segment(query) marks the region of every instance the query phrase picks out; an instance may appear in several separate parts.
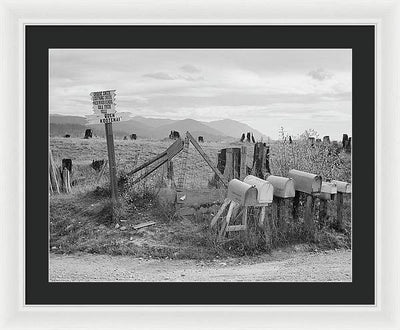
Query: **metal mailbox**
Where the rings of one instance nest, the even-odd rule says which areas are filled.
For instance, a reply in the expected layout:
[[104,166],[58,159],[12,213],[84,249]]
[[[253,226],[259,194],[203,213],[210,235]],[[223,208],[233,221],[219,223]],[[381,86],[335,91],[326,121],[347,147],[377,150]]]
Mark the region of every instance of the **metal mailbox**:
[[256,187],[257,191],[257,199],[256,199],[258,204],[265,204],[272,203],[273,197],[273,193],[274,189],[272,184],[269,182],[260,178],[256,177],[252,175],[247,175],[243,181],[248,184]]
[[290,170],[288,174],[288,177],[293,179],[294,180],[294,184],[295,190],[303,192],[309,194],[319,193],[321,190],[322,180],[321,176],[314,174],[301,171],[297,170]]
[[330,200],[332,199],[332,195],[337,194],[337,185],[331,182],[322,182],[321,188],[321,192],[319,196],[320,199],[326,200]]
[[257,200],[257,191],[256,187],[247,183],[241,181],[237,179],[232,179],[228,185],[228,189],[227,198],[236,202],[241,205],[246,206],[250,206],[255,204]]
[[337,192],[344,193],[351,193],[352,190],[351,183],[341,181],[333,180],[330,182],[333,183],[337,186]]
[[274,196],[282,198],[291,198],[295,196],[295,192],[294,183],[293,179],[277,176],[271,175],[267,177],[267,181],[271,183],[273,187],[273,192]]

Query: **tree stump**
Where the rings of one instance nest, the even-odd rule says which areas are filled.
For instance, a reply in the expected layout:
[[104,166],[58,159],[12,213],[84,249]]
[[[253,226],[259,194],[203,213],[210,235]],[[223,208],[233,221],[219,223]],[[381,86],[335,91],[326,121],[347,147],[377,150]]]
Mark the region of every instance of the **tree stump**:
[[105,161],[103,160],[92,160],[92,162],[91,166],[96,172],[100,172],[103,166]]
[[342,148],[345,150],[347,150],[349,141],[349,138],[347,134],[343,134],[342,143]]
[[258,177],[264,179],[268,173],[271,173],[270,169],[269,160],[269,146],[266,146],[266,143],[261,142],[257,142],[254,146],[254,148],[252,172],[253,175]]
[[92,129],[86,129],[84,139],[87,139],[92,138],[93,134]]

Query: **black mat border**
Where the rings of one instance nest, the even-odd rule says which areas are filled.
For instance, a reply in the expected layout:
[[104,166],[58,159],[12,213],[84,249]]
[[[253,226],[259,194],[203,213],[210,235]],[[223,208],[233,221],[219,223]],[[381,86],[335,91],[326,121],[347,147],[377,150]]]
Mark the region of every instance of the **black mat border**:
[[[120,304],[328,304],[375,304],[375,285],[374,158],[375,58],[375,26],[336,26],[185,26],[60,26],[37,26],[25,26],[26,92],[26,211],[25,229],[26,235],[26,288],[25,304]],[[351,48],[353,52],[353,198],[353,283],[48,283],[48,189],[47,185],[48,125],[48,52],[49,48]]]

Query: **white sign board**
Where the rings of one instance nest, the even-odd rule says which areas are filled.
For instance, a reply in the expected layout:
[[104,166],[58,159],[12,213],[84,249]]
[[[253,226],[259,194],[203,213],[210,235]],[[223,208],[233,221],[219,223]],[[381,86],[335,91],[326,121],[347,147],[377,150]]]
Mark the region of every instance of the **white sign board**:
[[125,112],[117,113],[115,109],[116,104],[115,101],[116,90],[110,90],[106,91],[102,91],[94,92],[90,93],[93,105],[93,110],[94,114],[86,115],[87,124],[101,124],[114,123],[129,120],[130,118],[130,112]]
[[110,90],[106,91],[101,91],[89,93],[92,99],[93,107],[93,112],[96,114],[109,114],[114,113],[116,112],[115,107],[115,94],[116,96],[115,90]]

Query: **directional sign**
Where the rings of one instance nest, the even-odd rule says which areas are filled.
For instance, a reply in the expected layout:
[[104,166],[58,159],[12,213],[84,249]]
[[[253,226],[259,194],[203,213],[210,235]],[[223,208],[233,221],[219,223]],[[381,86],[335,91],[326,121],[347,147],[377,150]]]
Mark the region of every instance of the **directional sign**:
[[86,115],[87,123],[85,124],[96,124],[109,123],[125,121],[129,120],[131,114],[128,112],[117,112],[119,113],[107,114],[98,114]]
[[107,114],[114,113],[116,112],[115,107],[116,103],[115,102],[115,97],[116,95],[115,90],[110,90],[106,91],[101,91],[89,93],[92,99],[93,107],[93,112],[97,114]]

